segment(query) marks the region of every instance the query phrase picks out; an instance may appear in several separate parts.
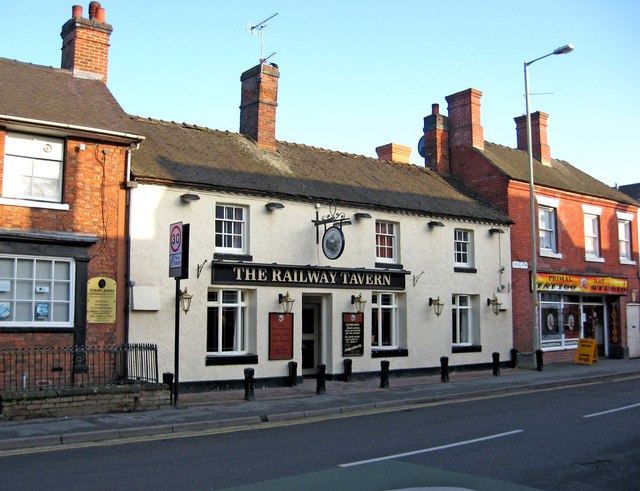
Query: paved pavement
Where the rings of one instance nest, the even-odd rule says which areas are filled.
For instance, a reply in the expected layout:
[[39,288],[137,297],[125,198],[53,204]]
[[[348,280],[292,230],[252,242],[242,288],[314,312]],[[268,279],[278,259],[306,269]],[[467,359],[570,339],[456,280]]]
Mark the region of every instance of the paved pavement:
[[0,451],[141,437],[145,436],[208,431],[231,426],[258,425],[274,422],[341,414],[351,412],[400,407],[439,401],[451,401],[459,399],[590,383],[604,383],[626,378],[640,378],[640,358],[623,360],[601,359],[595,365],[579,365],[572,363],[546,364],[541,372],[528,369],[502,369],[498,377],[490,371],[451,373],[449,383],[442,383],[439,376],[390,378],[389,388],[380,388],[380,379],[347,382],[326,381],[326,394],[316,394],[317,382],[312,379],[293,387],[269,388],[256,388],[254,401],[244,401],[244,390],[238,390],[179,395],[179,406],[157,410],[132,413],[119,413],[52,419],[38,419],[23,421],[0,421]]

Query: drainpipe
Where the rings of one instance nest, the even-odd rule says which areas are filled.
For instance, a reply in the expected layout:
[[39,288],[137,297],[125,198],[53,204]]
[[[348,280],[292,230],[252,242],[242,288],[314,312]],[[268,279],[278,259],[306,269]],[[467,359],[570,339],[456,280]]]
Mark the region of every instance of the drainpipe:
[[126,286],[125,307],[125,316],[124,343],[129,345],[129,333],[130,311],[132,300],[132,288],[133,284],[131,280],[131,220],[130,218],[131,210],[132,190],[138,185],[131,181],[131,157],[132,151],[139,148],[139,143],[132,143],[126,151],[126,165],[125,184],[126,194],[125,217],[125,222],[124,227],[126,231],[126,260],[125,282]]

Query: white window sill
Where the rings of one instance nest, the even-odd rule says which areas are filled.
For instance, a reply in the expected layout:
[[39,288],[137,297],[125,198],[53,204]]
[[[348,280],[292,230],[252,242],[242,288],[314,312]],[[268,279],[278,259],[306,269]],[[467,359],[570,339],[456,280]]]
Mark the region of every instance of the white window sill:
[[4,198],[0,198],[0,205],[15,206],[34,208],[50,209],[67,211],[70,209],[69,204],[61,203],[57,203],[37,201],[22,199]]
[[541,257],[545,257],[557,259],[562,259],[563,257],[562,253],[555,252],[550,250],[540,250],[540,255]]
[[604,263],[605,261],[605,259],[601,257],[591,256],[585,256],[585,261],[589,262],[593,262]]
[[636,261],[631,260],[624,258],[620,258],[620,264],[627,265],[636,265]]

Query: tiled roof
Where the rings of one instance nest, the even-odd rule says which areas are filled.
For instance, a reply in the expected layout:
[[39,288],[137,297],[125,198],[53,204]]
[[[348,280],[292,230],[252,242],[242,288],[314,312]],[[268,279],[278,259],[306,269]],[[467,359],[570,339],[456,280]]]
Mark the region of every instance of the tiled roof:
[[507,224],[512,221],[494,207],[471,193],[455,180],[447,180],[431,170],[413,165],[389,162],[362,156],[284,142],[277,142],[277,152],[272,152],[261,149],[243,135],[184,124],[132,117],[136,133],[144,135],[146,139],[134,153],[132,159],[132,174],[138,181],[164,183],[196,188],[207,188],[261,195],[269,195],[292,199],[334,200],[339,203],[435,216],[459,218]]
[[129,132],[129,119],[103,82],[93,79],[74,77],[70,71],[30,64],[4,58],[0,58],[0,114],[11,116],[86,127],[123,133]]
[[640,183],[636,183],[632,184],[624,185],[619,185],[618,188],[619,191],[637,200],[640,200]]
[[[534,159],[534,181],[536,185],[586,195],[607,199],[622,203],[638,206],[639,203],[623,193],[607,185],[585,173],[565,161],[552,159],[550,165],[546,165]],[[483,155],[507,176],[516,181],[529,182],[529,168],[527,152],[488,142],[485,142],[485,150],[477,150]]]

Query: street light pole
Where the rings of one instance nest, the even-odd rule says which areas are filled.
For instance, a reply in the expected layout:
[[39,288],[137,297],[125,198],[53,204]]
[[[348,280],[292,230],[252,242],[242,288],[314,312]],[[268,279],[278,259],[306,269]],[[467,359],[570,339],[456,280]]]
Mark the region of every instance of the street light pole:
[[538,316],[538,296],[537,273],[537,256],[536,223],[534,181],[533,161],[531,127],[530,100],[530,96],[528,74],[528,67],[535,62],[552,55],[566,54],[574,50],[572,43],[558,48],[552,52],[528,62],[524,63],[525,98],[526,110],[526,126],[527,146],[529,173],[530,226],[531,230],[531,266],[533,302],[533,358],[534,368],[537,368],[537,352],[540,348],[540,336]]

